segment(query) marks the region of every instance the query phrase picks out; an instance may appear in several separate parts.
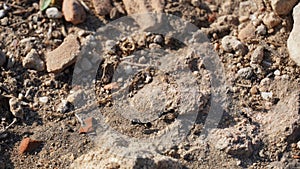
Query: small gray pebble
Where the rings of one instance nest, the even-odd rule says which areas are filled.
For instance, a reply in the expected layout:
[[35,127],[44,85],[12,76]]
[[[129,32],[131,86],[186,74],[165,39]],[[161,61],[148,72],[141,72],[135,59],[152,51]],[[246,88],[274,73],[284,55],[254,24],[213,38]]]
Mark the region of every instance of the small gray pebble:
[[253,74],[253,71],[251,67],[245,67],[247,68],[243,68],[239,70],[238,69],[237,75],[238,73],[238,77],[249,79]]

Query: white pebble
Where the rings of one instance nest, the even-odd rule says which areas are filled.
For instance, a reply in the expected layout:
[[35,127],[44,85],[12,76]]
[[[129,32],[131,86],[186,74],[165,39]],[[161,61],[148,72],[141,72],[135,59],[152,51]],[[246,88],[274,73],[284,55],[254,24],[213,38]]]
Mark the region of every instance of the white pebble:
[[62,18],[63,14],[62,16],[62,12],[61,12],[55,7],[50,7],[52,8],[48,8],[46,11],[46,14],[48,18],[53,19],[58,19]]
[[47,96],[43,96],[45,97],[39,97],[39,102],[43,103],[47,103],[49,99]]
[[280,76],[281,74],[280,70],[276,70],[275,72],[274,70],[274,75],[276,76]]
[[267,100],[272,98],[273,94],[272,92],[261,92],[261,95],[263,99]]

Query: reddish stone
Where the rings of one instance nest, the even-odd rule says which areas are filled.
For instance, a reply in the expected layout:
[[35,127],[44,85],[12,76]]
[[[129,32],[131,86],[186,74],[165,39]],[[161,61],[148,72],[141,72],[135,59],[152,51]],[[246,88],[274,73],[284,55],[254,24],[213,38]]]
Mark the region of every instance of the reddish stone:
[[30,152],[37,148],[42,142],[42,141],[33,140],[29,138],[24,138],[21,142],[19,148],[19,154],[22,154],[26,152]]
[[92,117],[85,119],[84,123],[86,124],[80,128],[79,131],[80,134],[93,132],[95,131],[95,127],[94,125],[96,121],[93,117]]
[[86,13],[83,6],[82,5],[78,0],[65,0],[63,1],[62,10],[66,21],[73,23],[74,25],[79,24],[85,21],[86,17]]

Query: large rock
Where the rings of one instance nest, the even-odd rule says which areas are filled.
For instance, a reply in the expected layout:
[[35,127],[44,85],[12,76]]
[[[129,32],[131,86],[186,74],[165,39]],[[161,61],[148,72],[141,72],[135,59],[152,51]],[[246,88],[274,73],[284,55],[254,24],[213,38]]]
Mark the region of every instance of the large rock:
[[58,47],[54,50],[46,54],[46,61],[47,71],[56,73],[60,72],[75,62],[77,56],[80,51],[80,44],[76,36],[72,35],[68,35],[64,40],[64,42]]
[[294,9],[293,14],[294,24],[294,28],[293,26],[292,32],[291,32],[287,42],[287,46],[289,51],[290,57],[296,62],[299,67],[300,65],[300,4],[298,4]]
[[[141,14],[139,15],[135,15],[134,18],[143,30],[155,29],[156,28],[162,23],[162,15],[159,14],[162,13],[164,9],[165,1],[163,0],[123,0],[124,5],[126,10],[129,15],[137,14]],[[151,13],[149,12],[156,13],[155,15],[148,14]]]
[[86,17],[86,13],[83,6],[81,4],[78,0],[65,0],[63,1],[62,10],[66,21],[70,22],[76,25],[77,24],[79,24],[85,21]]
[[289,14],[298,1],[299,0],[272,0],[271,4],[274,11],[279,15],[285,15]]

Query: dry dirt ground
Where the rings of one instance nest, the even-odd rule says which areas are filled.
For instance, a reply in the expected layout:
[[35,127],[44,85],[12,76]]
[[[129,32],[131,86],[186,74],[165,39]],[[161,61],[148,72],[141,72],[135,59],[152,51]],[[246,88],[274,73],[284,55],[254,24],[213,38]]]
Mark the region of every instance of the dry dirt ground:
[[[190,56],[178,55],[181,64],[190,64],[201,93],[201,106],[198,111],[197,119],[191,130],[184,141],[179,144],[161,152],[161,155],[169,157],[177,161],[181,168],[300,168],[299,160],[300,148],[296,146],[300,139],[299,112],[299,81],[300,69],[289,57],[286,45],[286,41],[293,24],[292,15],[283,16],[279,18],[280,24],[272,28],[267,28],[265,33],[258,34],[256,29],[250,39],[243,38],[239,34],[248,23],[256,21],[254,30],[262,23],[261,19],[250,20],[248,16],[258,16],[272,12],[269,1],[215,0],[204,0],[197,6],[189,1],[167,0],[164,12],[175,15],[192,23],[205,32],[218,54],[220,61],[223,65],[227,99],[223,117],[217,129],[213,130],[210,138],[204,139],[200,136],[210,105],[210,79],[209,74],[199,58],[193,56],[187,63],[182,60]],[[96,16],[91,2],[85,1],[91,10],[85,22],[76,26],[61,19],[48,19],[44,13],[39,12],[38,1],[34,0],[1,0],[0,5],[7,4],[10,9],[0,23],[0,48],[8,59],[7,63],[0,68],[0,112],[1,128],[4,128],[13,121],[14,117],[9,108],[9,100],[11,96],[18,97],[27,104],[22,106],[24,114],[14,125],[7,130],[0,133],[0,168],[68,168],[81,163],[89,165],[81,156],[92,150],[95,144],[89,135],[78,133],[81,126],[79,118],[74,115],[74,108],[70,103],[64,106],[68,108],[64,112],[59,111],[62,101],[66,99],[72,89],[72,79],[74,64],[57,74],[27,69],[22,66],[22,60],[33,47],[44,60],[45,53],[54,49],[62,43],[67,34],[77,34],[82,42],[89,36],[93,36],[96,30],[112,20],[108,17]],[[120,47],[126,40],[122,39],[116,51],[117,60],[106,60],[101,63],[96,81],[96,89],[98,105],[105,118],[105,122],[121,133],[133,137],[148,137],[176,121],[177,115],[178,93],[174,92],[178,87],[170,75],[149,68],[141,69],[131,80],[127,100],[140,110],[146,112],[147,103],[156,100],[155,104],[160,104],[159,98],[170,101],[167,110],[158,108],[157,112],[164,112],[150,123],[140,124],[134,124],[129,119],[121,118],[119,114],[124,109],[122,101],[119,106],[114,106],[111,97],[113,87],[105,86],[111,83],[112,73],[120,63],[120,58],[128,57],[133,51],[127,50]],[[184,45],[176,43],[164,36],[148,33],[138,36],[144,38],[144,44],[140,45],[133,37],[133,42],[138,49],[147,48],[160,48],[167,51],[176,51],[180,53],[185,50]],[[23,154],[18,154],[20,141],[26,137],[41,140],[42,144],[32,152]],[[226,35],[239,37],[244,46],[228,51],[224,47],[222,41]],[[262,48],[261,60],[257,61],[253,58],[257,48]],[[115,165],[102,167],[107,168],[127,167]],[[45,103],[39,99],[46,96],[49,100]],[[154,39],[159,36],[162,40],[155,43]],[[131,168],[139,168],[143,161]],[[122,0],[113,0],[117,3],[122,4]],[[161,168],[159,164],[154,167]],[[126,16],[121,14],[117,17]]]

